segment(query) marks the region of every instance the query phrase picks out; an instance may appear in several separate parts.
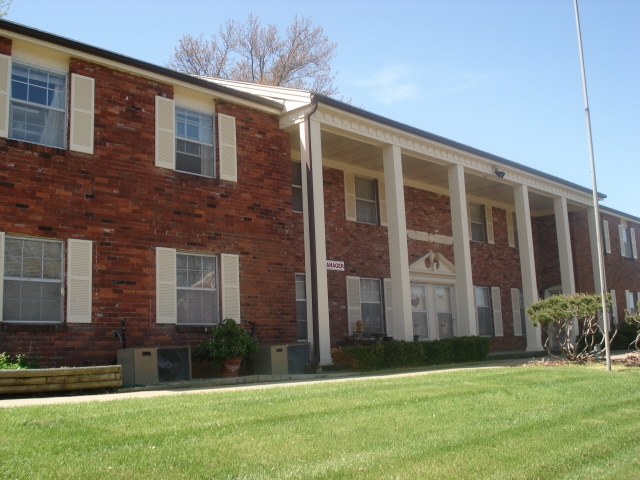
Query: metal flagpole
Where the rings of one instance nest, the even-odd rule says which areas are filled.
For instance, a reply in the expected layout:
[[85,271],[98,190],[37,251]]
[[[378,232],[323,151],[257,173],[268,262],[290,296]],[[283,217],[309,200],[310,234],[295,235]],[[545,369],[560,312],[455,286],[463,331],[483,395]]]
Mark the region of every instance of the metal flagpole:
[[606,282],[604,261],[601,237],[601,225],[597,191],[595,163],[593,149],[589,106],[588,101],[586,78],[583,54],[580,24],[578,8],[578,0],[574,0],[574,4],[580,57],[585,108],[589,150],[591,166],[593,198],[596,229],[597,246],[598,250],[599,272],[601,291],[601,300],[603,316],[604,333],[606,357],[606,369],[611,372],[611,362],[609,332],[609,321],[607,313],[606,296]]

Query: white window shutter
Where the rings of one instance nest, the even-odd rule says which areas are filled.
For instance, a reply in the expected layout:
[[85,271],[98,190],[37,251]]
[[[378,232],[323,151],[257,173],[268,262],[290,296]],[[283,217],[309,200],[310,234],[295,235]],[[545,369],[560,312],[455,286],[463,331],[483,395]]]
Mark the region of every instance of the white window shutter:
[[356,321],[361,320],[361,311],[360,288],[360,278],[358,277],[346,276],[347,298],[348,321],[349,329],[349,334],[352,335],[356,330]]
[[515,238],[512,212],[508,211],[506,211],[507,228],[508,238],[508,246],[514,248],[516,247],[515,242]]
[[511,288],[512,312],[513,318],[514,336],[523,336],[522,327],[522,322],[520,308],[521,308],[520,301],[520,294],[519,289]]
[[632,256],[634,259],[638,259],[637,248],[635,232],[635,229],[631,228],[629,229],[631,244],[632,252]]
[[495,336],[503,336],[502,313],[501,306],[500,287],[491,287],[491,298],[493,311],[494,329]]
[[356,210],[355,187],[355,179],[354,174],[345,171],[344,174],[345,198],[346,216],[346,220],[353,221],[357,220]]
[[11,83],[11,57],[4,55],[0,55],[0,137],[4,138],[8,138],[9,122],[10,89]]
[[0,323],[3,319],[3,310],[2,306],[4,305],[3,300],[4,271],[4,260],[5,238],[5,233],[0,231]]
[[610,237],[609,230],[608,221],[604,220],[602,221],[604,234],[605,252],[610,255],[611,251]]
[[155,109],[155,166],[175,170],[175,101],[160,96],[156,96]]
[[86,240],[68,239],[67,272],[67,323],[91,323],[92,317],[92,242]]
[[394,330],[393,308],[392,297],[392,281],[388,278],[384,278],[384,293],[385,307],[386,329],[386,335],[393,338]]
[[220,158],[220,179],[237,182],[237,154],[236,131],[236,123],[234,117],[219,113],[218,116],[218,123]]
[[232,318],[239,324],[241,323],[240,304],[240,291],[239,268],[239,255],[229,254],[221,254],[221,261],[222,297],[222,313],[223,319]]
[[633,297],[632,293],[630,296],[630,292],[629,290],[625,290],[625,294],[626,306],[627,311],[632,311],[630,310],[634,307],[633,302]]
[[156,323],[173,324],[177,323],[177,311],[176,250],[168,248],[156,247]]
[[493,221],[492,206],[484,204],[485,212],[485,217],[487,237],[487,243],[494,244],[494,236]]
[[93,154],[94,146],[94,102],[95,80],[94,78],[83,76],[76,74],[71,74],[71,101],[70,124],[70,150],[84,153]]
[[618,224],[619,236],[620,240],[621,254],[624,258],[625,255],[625,248],[623,236],[623,230],[624,228],[622,224]]
[[383,181],[378,181],[379,204],[380,212],[380,225],[384,226],[388,226],[387,213],[387,209],[386,194],[385,185]]
[[618,320],[617,303],[615,290],[611,289],[610,291],[612,306],[611,304],[612,314],[615,318],[615,322],[616,324]]

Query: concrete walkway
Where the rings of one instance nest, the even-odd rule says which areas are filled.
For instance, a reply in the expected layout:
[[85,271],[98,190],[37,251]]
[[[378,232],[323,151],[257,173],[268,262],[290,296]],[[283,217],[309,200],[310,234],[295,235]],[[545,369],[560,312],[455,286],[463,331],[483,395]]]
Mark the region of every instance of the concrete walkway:
[[214,379],[143,387],[120,389],[117,393],[97,394],[88,393],[83,395],[70,396],[0,399],[0,408],[75,403],[98,402],[137,398],[149,398],[162,396],[192,394],[214,393],[237,390],[274,388],[288,386],[308,385],[319,382],[340,382],[424,375],[448,371],[453,371],[469,369],[486,369],[518,366],[529,362],[532,357],[511,359],[491,359],[487,361],[467,364],[438,366],[409,371],[368,374],[354,372],[344,373],[326,373],[311,375],[271,376],[262,376],[241,377],[237,379]]

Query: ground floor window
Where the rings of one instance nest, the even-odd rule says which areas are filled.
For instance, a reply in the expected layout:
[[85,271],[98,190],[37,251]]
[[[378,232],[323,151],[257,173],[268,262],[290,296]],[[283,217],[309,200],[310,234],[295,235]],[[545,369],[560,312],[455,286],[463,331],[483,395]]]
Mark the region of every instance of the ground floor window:
[[384,333],[383,310],[381,288],[381,284],[380,279],[360,278],[360,290],[361,312],[364,330],[369,333]]
[[59,241],[12,237],[7,236],[5,240],[3,321],[12,321],[45,323],[62,321],[63,242]]
[[478,334],[481,336],[492,336],[493,334],[490,297],[490,287],[475,287],[475,296],[478,327]]
[[180,253],[176,253],[177,313],[177,322],[183,324],[219,324],[218,307],[217,266],[217,258],[213,256]]
[[297,331],[297,335],[298,341],[308,341],[307,320],[307,311],[306,288],[305,274],[295,274],[296,298],[296,309]]

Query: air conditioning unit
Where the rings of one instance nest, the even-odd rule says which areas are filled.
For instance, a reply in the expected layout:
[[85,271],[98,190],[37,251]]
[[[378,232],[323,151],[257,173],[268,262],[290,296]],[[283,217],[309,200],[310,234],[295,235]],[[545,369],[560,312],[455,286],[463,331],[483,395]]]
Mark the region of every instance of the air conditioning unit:
[[122,379],[123,385],[145,385],[172,382],[191,379],[191,355],[189,346],[169,346],[165,347],[140,347],[117,350],[117,361],[122,367]]
[[310,360],[310,343],[302,343],[273,345],[260,345],[260,349],[254,358],[254,370],[256,374],[269,375],[283,375],[300,374],[305,373],[306,367]]

